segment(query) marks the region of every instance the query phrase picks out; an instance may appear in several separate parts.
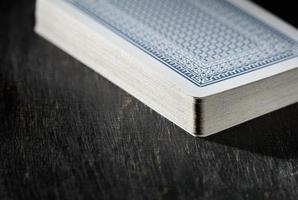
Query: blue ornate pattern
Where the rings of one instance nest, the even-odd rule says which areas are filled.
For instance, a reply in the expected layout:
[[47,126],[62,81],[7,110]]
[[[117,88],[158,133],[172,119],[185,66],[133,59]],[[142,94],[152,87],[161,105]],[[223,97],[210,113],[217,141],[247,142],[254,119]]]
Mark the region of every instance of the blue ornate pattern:
[[71,3],[94,18],[119,35],[160,61],[186,78],[198,86],[201,87],[224,80],[292,58],[298,56],[298,45],[296,41],[257,19],[239,8],[224,0],[106,0],[64,0]]

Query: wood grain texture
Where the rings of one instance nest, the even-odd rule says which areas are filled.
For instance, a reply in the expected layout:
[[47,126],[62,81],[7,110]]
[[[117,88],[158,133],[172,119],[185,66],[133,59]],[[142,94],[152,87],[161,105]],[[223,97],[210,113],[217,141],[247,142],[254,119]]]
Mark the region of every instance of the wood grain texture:
[[[137,100],[40,37],[33,32],[34,20],[34,1],[30,0],[9,1],[1,0],[0,6],[0,121],[0,199],[182,199],[298,199],[298,104],[293,105],[230,129],[209,138],[194,138],[147,107]],[[272,5],[263,4],[285,17],[293,24],[297,26],[297,13],[284,13]]]

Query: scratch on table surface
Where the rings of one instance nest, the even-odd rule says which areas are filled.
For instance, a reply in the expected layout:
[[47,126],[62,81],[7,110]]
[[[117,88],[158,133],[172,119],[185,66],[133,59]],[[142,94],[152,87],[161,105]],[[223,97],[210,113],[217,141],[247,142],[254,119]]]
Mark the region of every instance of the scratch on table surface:
[[294,177],[298,175],[298,171],[293,172],[291,173],[287,173],[283,171],[281,173],[281,177],[283,178]]
[[121,102],[121,106],[120,106],[116,119],[117,117],[117,123],[115,125],[116,129],[119,130],[120,130],[120,123],[123,118],[125,114],[126,110],[132,102],[132,97],[128,94],[124,94]]

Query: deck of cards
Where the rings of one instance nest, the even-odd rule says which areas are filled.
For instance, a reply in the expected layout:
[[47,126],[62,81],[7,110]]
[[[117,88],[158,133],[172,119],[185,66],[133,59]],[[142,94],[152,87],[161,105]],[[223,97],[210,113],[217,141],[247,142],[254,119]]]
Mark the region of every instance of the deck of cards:
[[42,36],[86,65],[138,99],[151,108],[189,133],[195,136],[207,136],[218,132],[298,101],[298,31],[294,28],[253,3],[245,0],[101,0],[37,0],[35,31]]

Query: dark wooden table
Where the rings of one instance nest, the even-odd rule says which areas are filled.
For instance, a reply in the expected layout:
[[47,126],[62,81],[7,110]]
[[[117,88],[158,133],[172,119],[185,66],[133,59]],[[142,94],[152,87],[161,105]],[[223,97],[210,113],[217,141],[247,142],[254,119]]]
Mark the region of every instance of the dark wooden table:
[[[207,138],[194,138],[147,107],[125,92],[34,33],[34,0],[21,0],[15,1],[1,0],[0,5],[1,24],[0,35],[0,199],[155,199],[298,199],[298,103]],[[261,4],[276,13],[298,27],[297,14],[270,1]],[[295,5],[294,1],[282,1],[288,8]]]

